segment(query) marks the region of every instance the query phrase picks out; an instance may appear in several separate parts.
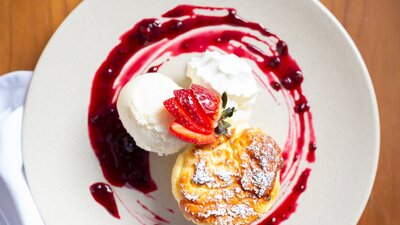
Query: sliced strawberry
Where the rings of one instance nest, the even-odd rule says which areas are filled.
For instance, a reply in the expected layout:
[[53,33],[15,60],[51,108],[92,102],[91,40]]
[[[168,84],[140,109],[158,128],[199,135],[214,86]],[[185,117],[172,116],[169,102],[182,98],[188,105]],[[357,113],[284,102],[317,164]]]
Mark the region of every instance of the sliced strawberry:
[[219,110],[220,98],[211,90],[204,87],[200,85],[194,84],[192,84],[191,87],[195,96],[199,103],[202,107],[207,115],[211,120],[216,120],[218,116],[219,112]]
[[179,106],[183,107],[182,108],[194,123],[208,130],[213,130],[213,123],[210,118],[209,118],[196,98],[193,92],[193,90],[189,89],[179,89],[181,90],[176,90],[175,89],[174,94]]
[[179,105],[176,99],[176,98],[173,97],[163,102],[163,103],[165,107],[176,119],[175,121],[183,126],[188,129],[195,132],[203,134],[211,134],[213,131],[209,129],[206,129],[194,123],[186,113]]
[[213,131],[212,133],[207,135],[194,132],[186,128],[180,124],[176,122],[173,122],[170,126],[170,132],[175,136],[180,139],[184,141],[193,143],[198,144],[200,145],[213,143],[216,139],[215,133]]

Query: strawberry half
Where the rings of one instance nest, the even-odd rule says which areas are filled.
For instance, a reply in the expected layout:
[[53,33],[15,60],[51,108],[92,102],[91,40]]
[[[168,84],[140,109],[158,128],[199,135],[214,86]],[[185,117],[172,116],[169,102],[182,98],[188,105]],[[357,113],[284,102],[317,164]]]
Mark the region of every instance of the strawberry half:
[[202,107],[207,115],[212,121],[217,120],[219,112],[219,109],[220,99],[213,91],[202,86],[196,84],[192,84],[191,87],[195,96],[199,103]]
[[209,118],[196,98],[192,89],[181,89],[179,90],[175,90],[174,92],[175,98],[179,106],[183,107],[182,108],[194,123],[208,130],[213,130],[213,121]]
[[180,107],[176,99],[175,98],[171,98],[163,102],[165,108],[177,119],[174,121],[180,124],[186,128],[192,131],[203,134],[211,134],[213,131],[199,126],[193,122],[183,109]]
[[175,117],[175,121],[170,126],[170,132],[175,136],[184,141],[194,143],[199,145],[213,143],[216,139],[216,135],[214,129],[214,124],[218,119],[220,107],[220,98],[213,91],[199,85],[193,84],[190,89],[182,89],[174,91],[174,97],[164,101],[165,108]]
[[176,122],[173,122],[170,126],[170,132],[175,136],[179,138],[184,141],[193,143],[198,144],[200,145],[213,143],[216,139],[215,133],[213,131],[212,133],[207,135],[194,132],[186,128],[180,124]]

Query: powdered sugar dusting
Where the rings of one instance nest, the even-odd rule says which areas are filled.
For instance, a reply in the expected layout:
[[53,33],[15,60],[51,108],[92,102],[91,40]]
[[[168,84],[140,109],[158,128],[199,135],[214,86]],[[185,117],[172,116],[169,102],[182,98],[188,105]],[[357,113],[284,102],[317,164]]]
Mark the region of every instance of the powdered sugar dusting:
[[281,168],[282,160],[280,150],[273,140],[258,129],[247,129],[239,136],[228,137],[228,140],[219,145],[208,148],[204,148],[198,147],[192,150],[192,158],[188,161],[190,166],[185,186],[181,186],[181,192],[184,199],[181,203],[181,207],[187,214],[192,216],[193,220],[197,223],[202,224],[225,225],[239,224],[240,225],[248,224],[257,219],[265,212],[263,210],[270,200],[270,193],[274,187],[274,183],[277,175],[277,171]]
[[236,221],[237,218],[241,218],[244,219],[250,216],[252,216],[257,215],[257,214],[253,208],[247,202],[243,204],[232,205],[224,204],[219,204],[216,209],[213,209],[205,211],[204,213],[200,212],[199,211],[198,216],[204,218],[208,218],[212,216],[217,218],[214,223],[216,225],[234,224],[233,221]]
[[257,168],[253,169],[255,170],[246,170],[243,177],[241,179],[241,183],[244,190],[251,191],[255,191],[256,195],[260,198],[264,196],[266,192],[267,189],[272,188],[272,185],[275,179],[275,174],[273,173],[264,171]]
[[276,173],[278,169],[280,169],[282,163],[282,159],[280,156],[280,152],[279,148],[277,148],[269,137],[265,135],[256,135],[251,138],[251,144],[246,148],[247,154],[242,158],[249,158],[251,163],[242,163],[241,167],[243,172],[241,179],[241,184],[244,190],[254,192],[258,198],[268,195],[267,190],[272,190],[274,182],[276,178]]
[[226,201],[227,201],[232,198],[235,197],[235,193],[231,190],[227,189],[229,190],[224,190],[223,193],[223,197],[225,200]]
[[235,218],[236,217],[246,218],[250,216],[255,215],[255,212],[253,208],[248,206],[250,205],[248,204],[236,204],[238,205],[233,205],[228,211],[228,215]]
[[183,197],[189,201],[194,202],[198,201],[199,197],[198,195],[191,193],[189,193],[184,189],[182,183],[181,186],[181,192],[183,196]]
[[200,159],[200,160],[195,166],[195,173],[192,180],[193,182],[193,183],[201,185],[204,184],[211,186],[214,181],[215,183],[215,180],[211,175],[207,168],[206,167],[206,163],[204,159]]
[[199,212],[198,215],[199,216],[205,218],[207,218],[211,216],[215,216],[216,217],[221,216],[225,216],[227,211],[227,204],[219,204],[217,208],[218,209],[214,209],[208,210],[204,213]]
[[234,180],[233,181],[232,176],[239,176],[237,175],[239,174],[235,173],[229,171],[223,170],[218,171],[214,172],[214,176],[215,175],[221,180],[224,182],[225,182],[225,186],[231,186],[233,184]]

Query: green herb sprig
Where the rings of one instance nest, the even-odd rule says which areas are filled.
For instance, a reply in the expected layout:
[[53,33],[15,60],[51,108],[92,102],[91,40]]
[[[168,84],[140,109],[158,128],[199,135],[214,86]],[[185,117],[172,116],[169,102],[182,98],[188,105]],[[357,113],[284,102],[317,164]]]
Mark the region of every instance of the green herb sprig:
[[221,135],[229,133],[228,132],[228,128],[232,126],[231,125],[230,123],[225,121],[225,119],[232,117],[234,113],[235,112],[237,111],[235,107],[230,107],[226,108],[227,102],[228,101],[226,92],[225,91],[222,95],[221,100],[222,98],[222,106],[223,110],[221,114],[221,116],[218,122],[218,126],[214,130],[217,135]]

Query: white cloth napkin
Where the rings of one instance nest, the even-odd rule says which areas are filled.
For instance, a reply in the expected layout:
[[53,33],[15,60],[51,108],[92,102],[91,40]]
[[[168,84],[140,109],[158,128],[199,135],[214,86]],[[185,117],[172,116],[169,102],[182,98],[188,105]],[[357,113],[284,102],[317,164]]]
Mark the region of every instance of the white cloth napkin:
[[0,76],[0,225],[42,225],[44,224],[36,207],[25,179],[25,175],[23,170],[23,166],[21,148],[21,124],[26,93],[32,76],[32,71],[19,71]]

